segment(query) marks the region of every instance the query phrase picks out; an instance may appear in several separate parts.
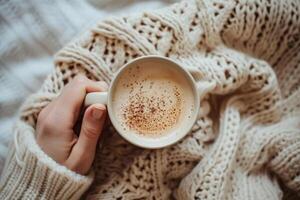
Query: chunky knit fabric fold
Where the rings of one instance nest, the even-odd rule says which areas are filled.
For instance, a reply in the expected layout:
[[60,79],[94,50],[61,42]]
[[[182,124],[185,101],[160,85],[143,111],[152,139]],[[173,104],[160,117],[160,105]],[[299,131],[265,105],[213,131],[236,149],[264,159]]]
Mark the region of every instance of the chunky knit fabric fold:
[[[52,100],[59,95],[63,87],[77,74],[81,73],[94,80],[102,80],[109,83],[119,68],[132,59],[145,55],[160,55],[168,57],[180,63],[190,71],[197,83],[201,98],[199,116],[191,132],[182,140],[176,144],[167,148],[156,150],[141,149],[126,142],[110,126],[105,130],[103,149],[98,151],[94,165],[95,179],[85,197],[89,199],[202,199],[235,199],[272,200],[286,198],[299,200],[300,188],[300,23],[300,2],[296,0],[283,1],[275,0],[262,1],[222,0],[193,0],[184,1],[167,8],[138,15],[106,20],[100,23],[73,41],[56,54],[55,61],[55,69],[47,79],[38,93],[32,95],[24,104],[21,110],[22,124],[14,134],[22,135],[22,141],[16,139],[6,165],[0,191],[0,197],[6,197],[11,190],[22,191],[20,196],[30,193],[36,195],[50,195],[59,199],[61,194],[67,194],[66,198],[77,198],[85,191],[89,184],[90,178],[80,177],[70,172],[62,172],[57,164],[42,161],[48,157],[42,153],[36,154],[38,147],[25,145],[27,140],[34,144],[34,129],[39,112]],[[42,187],[34,187],[38,185],[36,177],[46,177]],[[47,181],[51,173],[56,178]],[[16,149],[21,143],[23,148]]]

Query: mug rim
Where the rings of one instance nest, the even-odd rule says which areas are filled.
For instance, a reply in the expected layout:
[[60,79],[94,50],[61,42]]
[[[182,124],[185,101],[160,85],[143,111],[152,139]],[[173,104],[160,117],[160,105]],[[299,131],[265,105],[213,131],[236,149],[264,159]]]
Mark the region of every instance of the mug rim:
[[[107,105],[108,112],[110,120],[118,133],[123,138],[129,142],[135,145],[143,148],[152,149],[157,149],[169,146],[176,143],[183,138],[189,133],[193,126],[197,118],[199,112],[200,104],[200,96],[197,90],[196,83],[194,79],[190,73],[183,67],[175,61],[169,58],[157,55],[148,55],[144,56],[141,56],[132,60],[124,65],[117,71],[115,76],[112,78],[110,86],[108,90]],[[190,123],[184,132],[178,135],[172,141],[168,142],[162,143],[155,145],[156,144],[155,140],[157,140],[162,137],[154,139],[150,137],[136,136],[143,140],[147,140],[148,142],[139,142],[139,139],[134,138],[125,133],[123,129],[120,128],[120,125],[117,124],[118,122],[113,110],[112,101],[113,92],[115,91],[115,84],[119,79],[127,68],[136,62],[145,59],[157,59],[166,61],[171,63],[184,72],[184,77],[190,81],[195,102],[193,115],[190,120],[193,123]],[[166,135],[174,135],[172,132]],[[139,134],[134,134],[137,135]]]

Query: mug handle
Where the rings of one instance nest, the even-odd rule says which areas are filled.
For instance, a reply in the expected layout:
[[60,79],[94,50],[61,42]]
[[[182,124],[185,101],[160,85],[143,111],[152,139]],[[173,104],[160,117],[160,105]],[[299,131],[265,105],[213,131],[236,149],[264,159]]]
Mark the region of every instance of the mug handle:
[[107,103],[108,93],[106,92],[90,92],[92,93],[88,93],[85,98],[84,105],[87,106],[98,103],[102,104],[107,105]]

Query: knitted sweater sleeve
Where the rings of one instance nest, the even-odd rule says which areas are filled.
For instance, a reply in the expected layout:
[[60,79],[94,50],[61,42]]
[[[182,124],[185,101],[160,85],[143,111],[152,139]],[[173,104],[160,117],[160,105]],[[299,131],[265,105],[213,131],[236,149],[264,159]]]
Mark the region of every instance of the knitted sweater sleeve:
[[[288,19],[283,9],[296,7],[292,5],[287,6],[282,4],[300,4],[295,1],[282,1],[266,8],[261,1],[242,1],[196,0],[194,1],[184,1],[171,7],[159,11],[139,14],[140,15],[107,20],[98,24],[85,34],[60,51],[55,58],[55,70],[48,78],[38,93],[30,97],[23,107],[21,117],[34,127],[38,114],[43,107],[49,103],[76,74],[81,73],[93,80],[102,80],[110,83],[113,76],[119,68],[133,59],[145,55],[160,55],[172,58],[192,73],[198,86],[201,97],[199,116],[191,133],[175,145],[155,151],[140,149],[126,142],[110,127],[102,149],[95,158],[96,176],[97,184],[93,184],[88,193],[90,199],[169,199],[173,192],[176,199],[278,199],[282,196],[277,180],[269,176],[269,168],[275,173],[291,188],[299,191],[299,133],[296,128],[299,124],[299,113],[294,115],[296,121],[290,122],[286,121],[280,122],[283,118],[281,109],[288,105],[299,109],[299,96],[289,103],[281,99],[281,92],[291,91],[293,84],[283,84],[291,79],[286,76],[298,73],[290,70],[294,67],[289,62],[293,62],[293,52],[298,52],[292,42],[296,37],[291,34],[294,27],[298,27],[299,22],[292,22],[287,31],[280,27],[287,22],[278,20],[278,16],[260,10],[262,6],[269,12],[282,14],[282,20]],[[57,191],[52,193],[67,194],[65,187],[71,184],[63,184],[54,187],[46,181],[42,191]],[[8,163],[16,157],[15,163],[24,158],[16,153],[9,157]],[[273,69],[289,72],[280,74],[278,82]],[[51,170],[48,173],[59,173],[64,177],[72,177],[60,172]],[[32,178],[24,188],[30,188],[30,184],[35,184]],[[18,172],[6,174],[4,180],[10,180],[9,176]],[[27,140],[18,138],[19,145]],[[34,163],[44,163],[40,157]],[[25,150],[16,150],[11,152],[28,152]],[[4,188],[11,183],[5,181]],[[271,35],[266,31],[273,28]],[[295,89],[295,93],[300,94],[299,89]],[[36,177],[31,174],[25,177]],[[270,44],[273,48],[268,51]],[[286,90],[286,86],[292,87]],[[285,127],[291,128],[286,131]]]
[[19,121],[16,125],[14,130],[15,138],[7,158],[0,185],[0,199],[79,199],[90,185],[93,179],[93,173],[91,173],[87,176],[83,176],[75,173],[65,167],[58,164],[44,153],[38,146],[34,137],[34,129],[26,123]]

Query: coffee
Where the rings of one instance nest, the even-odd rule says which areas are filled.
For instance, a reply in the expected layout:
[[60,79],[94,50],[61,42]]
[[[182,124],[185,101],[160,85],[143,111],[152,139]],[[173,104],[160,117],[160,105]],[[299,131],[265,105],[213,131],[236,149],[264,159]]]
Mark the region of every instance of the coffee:
[[147,137],[159,137],[167,134],[179,129],[186,124],[194,112],[194,97],[190,82],[185,77],[180,74],[181,72],[176,68],[163,62],[156,63],[150,62],[146,62],[141,64],[136,64],[126,69],[121,77],[117,81],[115,85],[115,91],[112,97],[112,106],[116,115],[116,118],[124,131],[141,135]]

